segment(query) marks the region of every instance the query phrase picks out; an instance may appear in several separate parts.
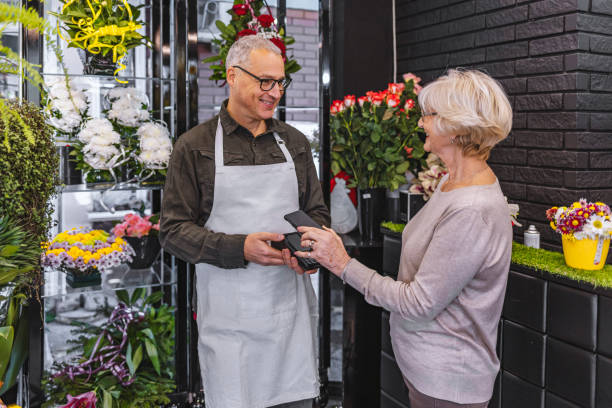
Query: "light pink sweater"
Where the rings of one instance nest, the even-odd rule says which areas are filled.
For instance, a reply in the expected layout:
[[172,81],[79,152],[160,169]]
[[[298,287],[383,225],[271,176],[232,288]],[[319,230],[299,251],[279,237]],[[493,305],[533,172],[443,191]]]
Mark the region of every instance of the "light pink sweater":
[[495,379],[499,369],[499,361],[496,354],[497,329],[504,299],[511,254],[512,230],[508,207],[497,181],[491,185],[467,187],[445,192],[438,189],[427,203],[407,225],[403,231],[398,280],[382,276],[353,259],[349,262],[342,275],[343,280],[364,294],[366,301],[391,311],[390,324],[394,354],[404,377],[412,383],[417,390],[429,396],[459,403],[480,403],[491,399]]

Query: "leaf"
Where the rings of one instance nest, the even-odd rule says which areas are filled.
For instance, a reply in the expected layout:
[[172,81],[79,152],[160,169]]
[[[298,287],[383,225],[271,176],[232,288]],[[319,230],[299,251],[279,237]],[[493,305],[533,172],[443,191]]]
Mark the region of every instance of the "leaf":
[[113,402],[113,398],[112,396],[107,390],[103,389],[103,408],[112,408]]
[[155,341],[155,337],[153,333],[150,328],[146,328],[146,329],[141,330],[142,335],[143,334],[152,341],[154,342]]
[[376,164],[375,162],[371,162],[369,163],[368,163],[367,167],[368,171],[371,171],[375,169],[376,168]]
[[382,118],[383,121],[387,121],[392,118],[393,114],[393,110],[391,109],[386,109]]
[[408,169],[410,165],[410,162],[406,161],[397,166],[395,170],[398,174],[402,174],[406,172]]
[[217,27],[222,33],[231,37],[234,37],[236,34],[235,30],[231,26],[227,26],[220,20],[218,20],[214,23]]
[[163,297],[163,292],[159,291],[153,293],[145,299],[144,304],[147,305],[152,305],[158,303]]
[[117,298],[123,303],[128,306],[130,305],[130,300],[128,292],[125,290],[117,290],[116,293]]
[[5,257],[9,257],[13,255],[19,250],[19,246],[15,245],[5,245],[0,251],[0,256]]
[[338,174],[341,170],[339,166],[337,161],[332,161],[331,168],[332,174],[334,175]]
[[125,360],[129,370],[131,376],[133,376],[135,372],[133,363],[132,354],[132,347],[130,342],[128,340],[128,344],[126,352],[126,356]]
[[139,345],[134,354],[133,358],[132,363],[134,367],[134,371],[135,373],[138,369],[138,368],[142,361],[143,357],[142,345]]
[[4,327],[0,327],[0,381],[2,380],[10,359],[13,344],[14,332],[14,328],[11,326],[6,326]]
[[204,63],[208,63],[218,61],[222,59],[221,55],[215,55],[206,58],[201,61]]
[[29,328],[27,314],[23,313],[17,323],[17,327],[13,342],[13,348],[11,352],[10,360],[4,378],[4,383],[0,389],[0,395],[1,395],[14,385],[18,374],[25,361],[28,354],[28,330]]
[[160,366],[157,348],[154,343],[149,340],[150,339],[145,339],[145,345],[147,353],[152,364],[157,374],[160,375]]
[[370,138],[373,143],[378,143],[381,137],[381,134],[377,131],[375,131],[370,134]]
[[139,300],[139,299],[144,298],[144,297],[146,293],[146,289],[144,288],[138,288],[133,291],[130,301],[130,304],[133,304]]

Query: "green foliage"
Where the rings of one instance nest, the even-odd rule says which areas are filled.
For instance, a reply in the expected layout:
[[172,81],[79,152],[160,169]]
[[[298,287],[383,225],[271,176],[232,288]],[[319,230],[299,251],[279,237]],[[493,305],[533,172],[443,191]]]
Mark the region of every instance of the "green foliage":
[[[417,126],[420,115],[420,108],[416,102],[417,96],[414,90],[414,82],[409,80],[399,95],[399,102],[394,106],[387,105],[388,98],[395,98],[387,91],[370,93],[362,106],[354,103],[349,108],[341,101],[334,101],[330,118],[332,170],[333,175],[343,170],[350,175],[351,179],[347,186],[363,188],[384,187],[393,191],[406,182],[405,172],[409,171],[416,175],[425,163],[422,129]],[[409,109],[405,106],[408,100],[415,105]],[[379,105],[373,103],[378,98]]]
[[7,217],[0,217],[0,288],[9,285],[14,287],[18,287],[23,284],[28,284],[33,278],[32,273],[38,264],[41,253],[40,243],[36,238],[14,223]]
[[[134,382],[128,386],[122,386],[110,370],[103,370],[94,375],[88,380],[86,374],[77,376],[71,381],[65,374],[57,377],[49,376],[43,381],[48,400],[42,407],[51,407],[65,402],[67,394],[75,395],[95,390],[100,406],[118,408],[139,407],[152,408],[169,403],[167,395],[175,389],[173,366],[174,352],[174,320],[173,309],[166,305],[154,306],[160,302],[163,296],[163,292],[156,292],[147,297],[145,288],[134,289],[131,297],[125,289],[116,292],[119,301],[129,307],[133,313],[142,316],[142,320],[134,321],[128,328],[128,340],[121,351]],[[81,322],[73,332],[79,334],[75,349],[82,352],[77,363],[85,362],[95,352],[94,347],[103,330],[107,332],[114,344],[120,344],[123,336],[122,332],[108,323],[99,328]],[[96,350],[110,344],[106,335]],[[56,364],[53,369],[60,370],[66,365]]]
[[393,232],[400,233],[402,233],[406,225],[405,223],[394,223],[390,221],[386,221],[381,223],[381,227],[385,228]]
[[512,262],[521,265],[529,267],[539,271],[544,271],[574,280],[589,283],[597,287],[601,287],[612,288],[612,265],[604,265],[603,270],[591,271],[577,269],[567,266],[562,253],[528,247],[519,243],[513,242],[512,255]]
[[[116,52],[118,58],[129,50],[138,46],[150,44],[150,40],[145,36],[132,29],[137,25],[145,26],[144,22],[138,20],[140,16],[140,9],[145,5],[135,6],[130,4],[131,17],[122,0],[108,0],[104,2],[95,2],[87,0],[60,0],[63,5],[61,13],[49,13],[55,16],[61,21],[63,30],[70,36],[69,47],[85,49],[91,53],[105,56],[110,53]],[[96,31],[97,35],[91,36],[89,32],[84,31],[83,28],[91,29],[91,33]],[[80,39],[86,35],[87,39]]]
[[[59,184],[57,170],[59,166],[59,158],[54,143],[51,129],[46,123],[40,109],[29,103],[6,102],[6,106],[12,113],[8,121],[0,120],[0,134],[8,132],[9,145],[0,144],[0,217],[9,215],[39,242],[46,240],[47,231],[50,226],[53,209],[49,199],[56,193],[56,188]],[[24,123],[30,130],[35,143],[30,143],[24,130]]]
[[[248,24],[262,14],[261,10],[264,5],[264,1],[260,0],[251,1],[251,6],[254,12],[254,17],[248,9],[244,15],[239,15],[232,9],[226,11],[233,17],[228,25],[219,20],[215,23],[221,34],[219,38],[212,39],[212,43],[219,49],[219,54],[207,58],[202,61],[204,63],[213,63],[210,67],[214,73],[208,79],[218,81],[224,81],[226,78],[226,70],[225,61],[230,48],[239,37],[239,33],[248,28]],[[301,67],[293,57],[286,54],[286,50],[281,50],[285,61],[285,74],[288,78],[294,73],[299,71]],[[267,28],[263,27],[259,27],[257,31],[280,35],[282,43],[284,44],[285,48],[295,42],[295,38],[285,35],[283,28],[276,33],[273,26]],[[234,5],[244,5],[246,0],[235,0]]]

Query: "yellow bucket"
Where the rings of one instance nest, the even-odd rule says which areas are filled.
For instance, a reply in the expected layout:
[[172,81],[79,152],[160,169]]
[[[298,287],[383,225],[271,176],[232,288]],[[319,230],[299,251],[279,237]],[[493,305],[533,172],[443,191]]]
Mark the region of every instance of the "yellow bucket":
[[566,235],[562,235],[562,245],[566,264],[571,267],[579,269],[590,270],[601,270],[605,264],[609,249],[610,239],[603,240],[587,239],[576,240]]

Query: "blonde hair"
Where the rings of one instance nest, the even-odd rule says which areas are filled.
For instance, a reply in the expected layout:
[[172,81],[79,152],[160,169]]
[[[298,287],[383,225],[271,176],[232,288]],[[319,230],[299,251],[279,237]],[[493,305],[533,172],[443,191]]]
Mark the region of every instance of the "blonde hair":
[[424,87],[418,95],[419,104],[424,114],[436,112],[436,116],[432,117],[434,129],[439,133],[453,135],[455,142],[465,156],[475,156],[486,160],[489,156],[491,149],[508,135],[512,126],[512,109],[507,97],[499,83],[485,73],[474,70],[451,69],[446,74]]

